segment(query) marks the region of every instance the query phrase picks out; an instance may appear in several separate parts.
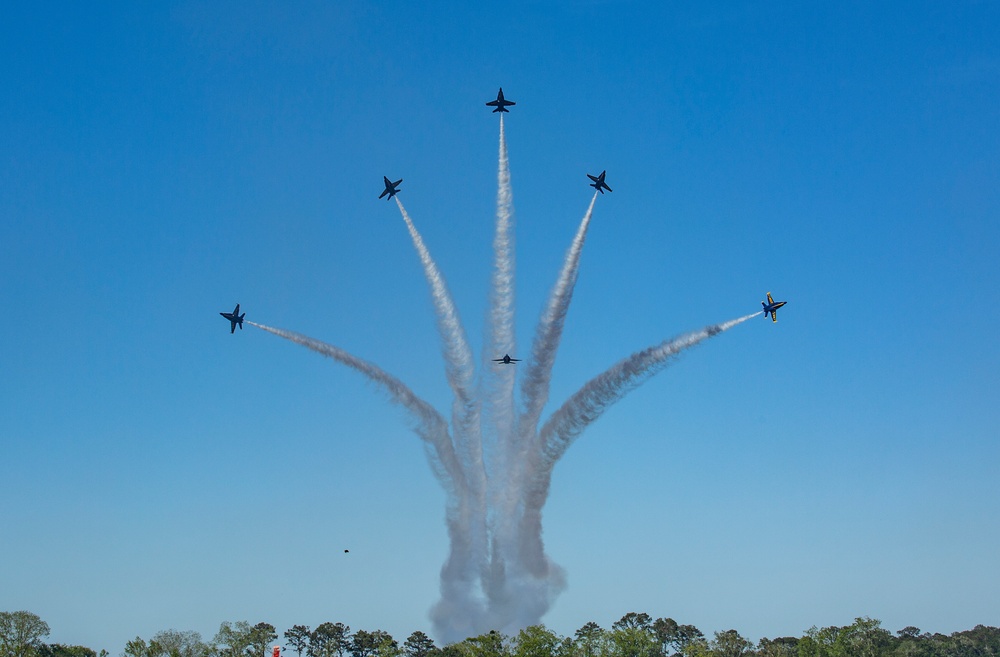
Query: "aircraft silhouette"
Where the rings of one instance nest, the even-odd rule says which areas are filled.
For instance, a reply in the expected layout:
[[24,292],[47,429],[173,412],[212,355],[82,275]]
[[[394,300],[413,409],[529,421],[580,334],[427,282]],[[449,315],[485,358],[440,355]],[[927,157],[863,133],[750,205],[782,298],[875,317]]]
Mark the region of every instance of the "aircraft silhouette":
[[385,187],[384,191],[380,194],[379,199],[383,198],[388,194],[388,199],[390,199],[401,190],[397,189],[398,185],[401,185],[402,179],[395,182],[391,182],[388,178],[384,176],[384,181]]
[[770,292],[767,292],[767,302],[762,302],[765,319],[769,313],[770,314],[773,322],[776,322],[776,310],[786,304],[786,301],[775,302]]
[[493,358],[493,362],[496,362],[504,364],[511,364],[516,362],[520,362],[520,359],[511,358],[509,355],[505,354],[502,358],[494,359]]
[[508,106],[512,106],[516,104],[514,101],[505,100],[501,86],[498,93],[497,99],[486,103],[486,105],[495,107],[492,113],[503,112],[510,113],[506,108]]
[[609,192],[613,191],[605,182],[606,171],[602,171],[598,176],[595,176],[588,174],[586,175],[593,181],[590,185],[603,194],[605,189]]
[[237,304],[233,312],[231,313],[220,312],[220,315],[231,321],[231,334],[234,332],[238,324],[242,331],[245,313],[240,314],[240,304]]

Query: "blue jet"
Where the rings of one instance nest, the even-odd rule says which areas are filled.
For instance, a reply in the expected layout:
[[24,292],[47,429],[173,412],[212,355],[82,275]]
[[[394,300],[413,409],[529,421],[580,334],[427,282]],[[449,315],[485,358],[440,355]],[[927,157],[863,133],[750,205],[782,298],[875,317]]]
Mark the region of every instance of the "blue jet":
[[512,101],[505,100],[501,86],[498,93],[497,99],[486,103],[487,106],[495,107],[492,113],[503,112],[510,113],[506,108],[508,106],[514,106],[516,103]]
[[235,332],[237,324],[242,331],[245,313],[240,314],[240,306],[238,303],[232,313],[220,312],[221,315],[231,322],[231,334]]
[[520,359],[511,358],[507,353],[502,358],[494,359],[493,358],[493,362],[501,363],[506,365],[511,364],[516,362],[520,362]]
[[402,183],[402,179],[395,182],[391,182],[388,178],[384,176],[384,181],[385,187],[384,191],[380,194],[379,199],[383,198],[388,194],[388,199],[390,199],[401,190],[396,188]]
[[767,302],[762,302],[765,319],[769,313],[773,322],[776,322],[776,310],[784,305],[788,302],[784,301],[776,302],[774,301],[770,292],[767,292]]
[[605,182],[606,171],[602,171],[598,176],[595,176],[588,174],[586,175],[593,181],[590,185],[603,194],[605,189],[609,192],[613,191]]

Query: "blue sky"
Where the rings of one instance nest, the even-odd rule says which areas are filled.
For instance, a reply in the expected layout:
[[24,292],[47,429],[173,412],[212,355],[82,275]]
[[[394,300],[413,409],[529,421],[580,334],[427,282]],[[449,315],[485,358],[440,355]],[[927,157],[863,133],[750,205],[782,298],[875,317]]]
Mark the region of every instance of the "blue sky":
[[450,403],[425,281],[396,207],[377,200],[382,175],[404,179],[401,197],[446,277],[474,346],[483,341],[496,190],[497,119],[484,105],[500,85],[517,104],[506,121],[517,228],[518,339],[524,349],[591,193],[584,175],[605,169],[615,193],[599,197],[553,381],[555,403],[622,356],[676,334],[755,311],[766,290],[789,302],[776,325],[756,319],[702,345],[617,405],[583,435],[558,466],[544,520],[548,554],[568,570],[569,586],[544,621],[564,635],[592,620],[606,627],[629,610],[671,617],[710,632],[733,627],[754,638],[792,634],[869,614],[893,631],[907,625],[948,633],[1000,618],[1000,401],[997,397],[1000,215],[1000,10],[995,3],[725,3],[709,9],[666,3],[511,3],[483,8],[454,3],[305,3],[293,9],[266,3],[175,3],[169,6],[51,3],[6,7],[0,27],[0,413],[0,610],[33,610],[52,626],[51,640],[120,652],[128,639],[175,627],[212,635],[223,620],[315,625],[328,620],[405,637],[427,622],[446,548],[442,494],[403,415],[355,373],[253,328],[231,337],[217,313],[240,301],[249,319],[306,333],[378,363],[442,409]]

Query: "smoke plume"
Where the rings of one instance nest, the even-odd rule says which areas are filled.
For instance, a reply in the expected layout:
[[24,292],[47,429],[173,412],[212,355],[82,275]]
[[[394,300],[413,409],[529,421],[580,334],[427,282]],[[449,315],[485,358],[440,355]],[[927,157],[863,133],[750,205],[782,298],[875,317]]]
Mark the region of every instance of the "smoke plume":
[[505,353],[516,358],[514,322],[514,228],[512,194],[504,120],[501,113],[493,269],[481,377],[476,380],[476,364],[445,281],[402,203],[395,198],[428,282],[440,340],[446,379],[454,395],[450,422],[401,382],[376,366],[341,349],[297,333],[248,322],[258,328],[301,345],[360,372],[409,413],[416,433],[424,440],[432,467],[447,495],[445,520],[451,548],[440,575],[440,599],[430,612],[437,639],[449,643],[494,629],[510,634],[539,622],[566,585],[565,572],[546,555],[542,538],[542,511],[549,493],[553,468],[580,434],[609,407],[664,368],[686,350],[761,313],[710,326],[636,352],[587,382],[538,428],[540,418],[549,398],[551,377],[579,273],[582,254],[597,197],[595,193],[576,232],[537,327],[530,356],[522,366],[521,413],[515,414],[514,395],[516,366],[493,363]]

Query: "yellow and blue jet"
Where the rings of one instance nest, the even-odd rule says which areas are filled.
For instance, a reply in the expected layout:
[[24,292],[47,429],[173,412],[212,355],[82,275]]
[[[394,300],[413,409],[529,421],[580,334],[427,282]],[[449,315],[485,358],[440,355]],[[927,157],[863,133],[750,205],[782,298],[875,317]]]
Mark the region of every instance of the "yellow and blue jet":
[[767,302],[762,302],[765,319],[769,313],[773,322],[776,322],[776,310],[784,305],[788,302],[784,301],[776,302],[774,301],[770,292],[767,292]]

